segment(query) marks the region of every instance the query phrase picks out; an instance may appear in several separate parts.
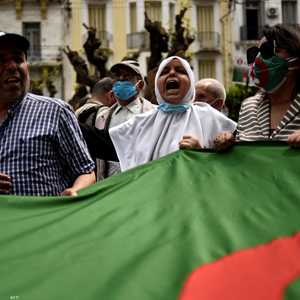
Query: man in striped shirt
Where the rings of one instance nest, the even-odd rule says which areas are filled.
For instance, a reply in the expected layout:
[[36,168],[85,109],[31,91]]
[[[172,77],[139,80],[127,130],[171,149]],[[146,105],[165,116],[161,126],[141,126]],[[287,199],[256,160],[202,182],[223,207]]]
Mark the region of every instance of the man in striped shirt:
[[94,164],[89,154],[74,114],[68,105],[61,100],[44,97],[28,93],[29,83],[29,73],[27,61],[27,51],[30,43],[23,37],[19,35],[0,32],[0,193],[6,193],[20,195],[76,195],[78,190],[95,182]]

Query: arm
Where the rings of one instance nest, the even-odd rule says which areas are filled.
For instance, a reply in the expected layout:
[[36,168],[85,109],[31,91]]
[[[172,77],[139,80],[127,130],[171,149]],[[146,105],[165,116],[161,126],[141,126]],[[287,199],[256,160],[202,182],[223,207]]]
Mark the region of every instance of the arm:
[[288,140],[287,141],[290,146],[294,148],[299,148],[300,146],[300,130],[297,130],[288,136]]
[[90,185],[95,183],[96,181],[95,173],[93,172],[92,172],[88,174],[83,174],[77,177],[76,179],[71,187],[64,190],[61,195],[68,196],[76,196],[78,191],[83,188],[87,187]]
[[95,175],[94,173],[95,165],[89,153],[78,123],[74,113],[70,110],[69,106],[61,107],[60,113],[60,117],[56,133],[59,159],[61,164],[62,169],[65,169],[68,175],[68,185],[65,185],[61,192],[62,195],[76,195],[78,190],[87,186],[95,182]]
[[100,130],[94,127],[90,126],[80,123],[80,127],[85,140],[86,140],[87,145],[90,153],[93,158],[97,158],[114,161],[119,161],[117,154],[108,131],[107,129]]
[[12,185],[10,176],[7,175],[3,173],[0,173],[0,194],[7,194],[11,191],[11,187]]
[[213,138],[212,149],[213,149],[217,152],[223,152],[227,150],[233,146],[236,140],[235,135],[236,137],[236,128],[238,124],[221,114],[222,115],[219,114],[220,118],[223,118],[224,120],[223,126],[222,126],[214,133]]

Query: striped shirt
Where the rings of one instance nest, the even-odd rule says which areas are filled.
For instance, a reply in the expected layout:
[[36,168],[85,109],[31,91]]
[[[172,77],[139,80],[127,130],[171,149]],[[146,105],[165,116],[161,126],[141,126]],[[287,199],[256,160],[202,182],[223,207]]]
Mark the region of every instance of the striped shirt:
[[255,96],[245,99],[241,107],[237,129],[237,140],[244,141],[274,140],[287,141],[288,136],[296,130],[300,130],[300,94],[298,94],[291,104],[276,128],[272,132],[270,119],[271,111],[271,105],[269,100],[264,93],[257,93]]
[[71,186],[76,178],[80,175],[92,172],[94,168],[94,164],[89,154],[75,116],[68,104],[60,100],[31,94],[27,94],[24,99],[15,104],[9,109],[6,120],[0,126],[0,172],[4,173],[10,176],[12,180],[12,194],[23,195],[58,195],[66,188]]

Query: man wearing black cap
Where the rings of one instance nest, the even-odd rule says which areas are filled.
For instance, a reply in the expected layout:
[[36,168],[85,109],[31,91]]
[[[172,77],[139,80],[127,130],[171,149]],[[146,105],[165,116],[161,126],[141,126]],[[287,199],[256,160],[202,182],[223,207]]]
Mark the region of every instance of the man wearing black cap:
[[95,181],[94,164],[89,155],[75,117],[69,106],[60,100],[35,95],[28,93],[30,80],[27,59],[27,52],[29,48],[28,40],[17,34],[0,32],[0,161],[0,193],[7,193],[21,195],[76,195],[78,190],[89,185]]
[[[132,60],[125,60],[113,65],[110,70],[115,81],[112,89],[117,102],[110,109],[104,110],[98,115],[94,126],[99,129],[108,129],[127,121],[132,117],[137,114],[152,110],[155,106],[140,95],[143,89],[144,85],[143,77],[139,67],[139,62]],[[120,172],[119,162],[104,161],[101,166],[97,165],[98,168],[97,173],[97,179],[99,180]]]

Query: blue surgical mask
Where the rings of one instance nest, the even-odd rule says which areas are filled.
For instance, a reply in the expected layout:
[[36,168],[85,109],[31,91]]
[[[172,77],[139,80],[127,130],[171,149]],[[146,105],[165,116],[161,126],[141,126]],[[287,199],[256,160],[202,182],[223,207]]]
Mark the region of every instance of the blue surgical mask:
[[136,85],[130,81],[116,81],[113,86],[112,90],[116,97],[121,100],[126,101],[134,96],[138,93],[136,87]]
[[177,112],[181,113],[186,111],[190,106],[190,104],[172,104],[164,102],[165,103],[161,103],[158,107],[158,110],[160,110],[167,113],[173,113]]

